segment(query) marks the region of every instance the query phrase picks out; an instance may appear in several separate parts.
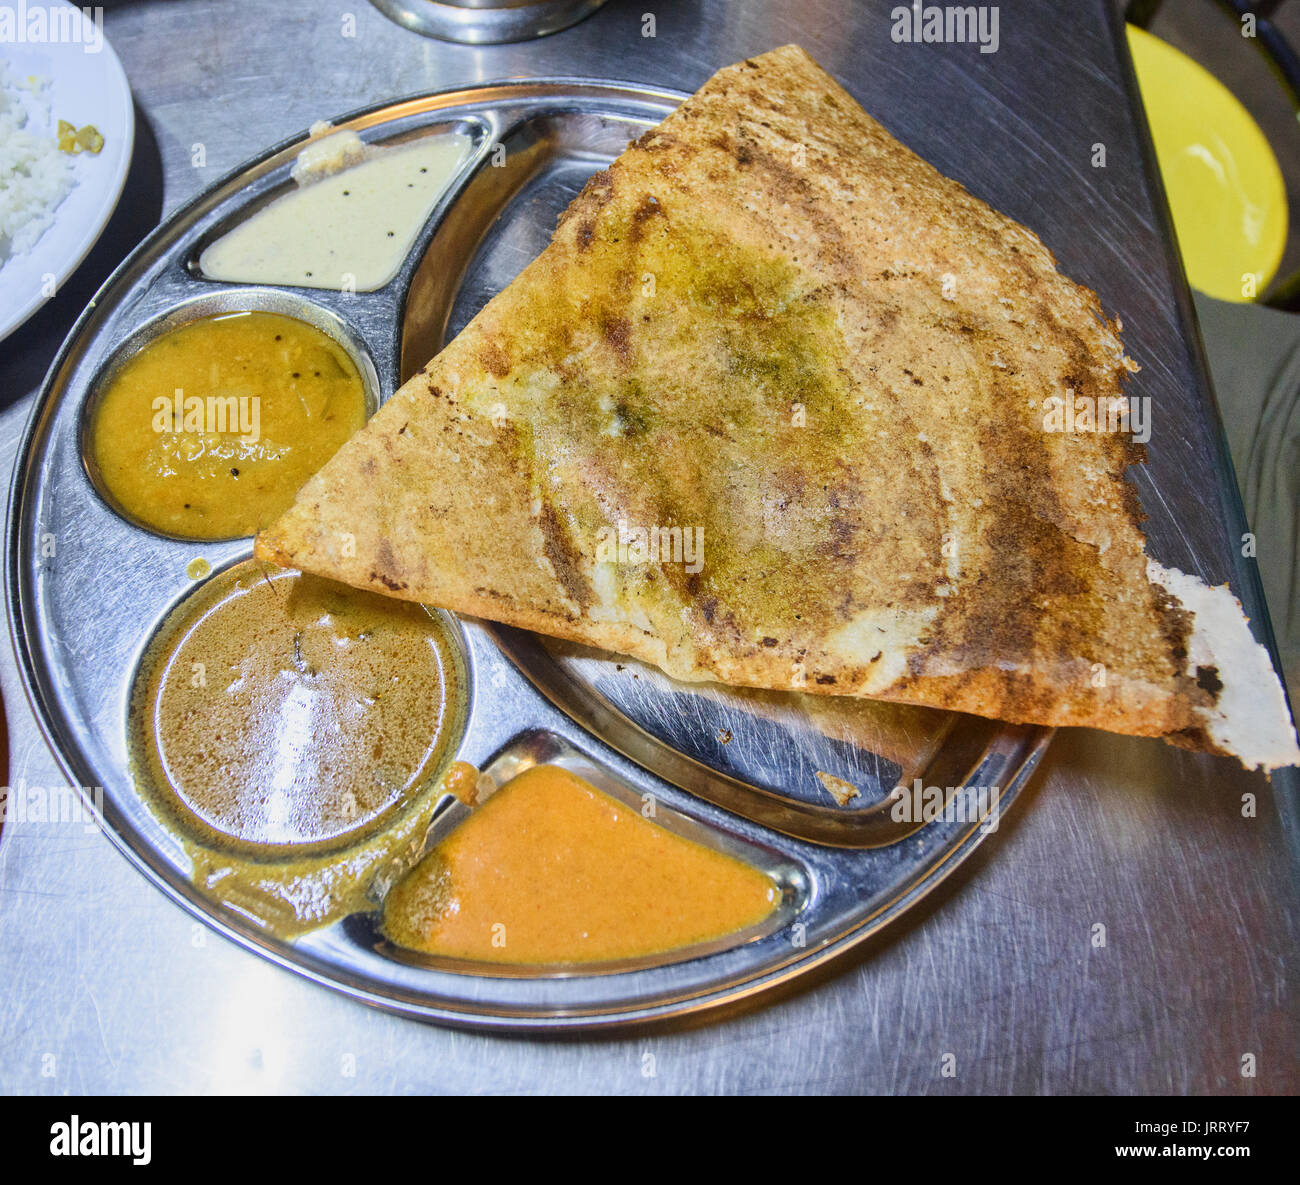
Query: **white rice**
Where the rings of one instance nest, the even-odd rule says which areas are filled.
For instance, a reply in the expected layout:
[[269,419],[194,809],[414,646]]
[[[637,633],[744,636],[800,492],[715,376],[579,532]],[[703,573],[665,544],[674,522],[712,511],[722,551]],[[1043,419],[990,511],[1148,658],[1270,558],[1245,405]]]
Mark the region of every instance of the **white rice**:
[[36,243],[53,221],[56,210],[75,184],[76,174],[73,158],[58,150],[49,96],[49,80],[40,78],[15,79],[7,63],[0,59],[0,270],[9,258],[26,252]]

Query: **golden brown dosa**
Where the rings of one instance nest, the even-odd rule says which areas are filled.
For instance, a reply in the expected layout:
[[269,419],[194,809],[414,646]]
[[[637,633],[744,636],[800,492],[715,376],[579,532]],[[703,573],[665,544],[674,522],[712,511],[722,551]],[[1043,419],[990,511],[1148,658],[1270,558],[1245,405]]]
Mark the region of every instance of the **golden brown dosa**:
[[897,142],[799,48],[791,45],[720,71],[694,97],[591,180],[562,218],[552,244],[303,488],[295,506],[257,540],[258,555],[358,585],[640,657],[680,679],[888,699],[1048,725],[1086,725],[1220,751],[1268,768],[1300,759],[1280,684],[1230,592],[1157,565],[1145,555],[1138,500],[1123,471],[1139,454],[1123,432],[1047,431],[1050,396],[1114,412],[1129,362],[1094,293],[1063,277],[1038,237],[975,198]]

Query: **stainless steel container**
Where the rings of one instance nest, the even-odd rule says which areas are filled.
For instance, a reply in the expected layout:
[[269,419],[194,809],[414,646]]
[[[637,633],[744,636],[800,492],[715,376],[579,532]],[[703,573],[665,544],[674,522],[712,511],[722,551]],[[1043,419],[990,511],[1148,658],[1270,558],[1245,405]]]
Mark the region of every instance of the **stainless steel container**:
[[560,31],[582,20],[604,4],[606,0],[371,0],[375,7],[401,25],[423,35],[466,44],[493,44],[529,40]]

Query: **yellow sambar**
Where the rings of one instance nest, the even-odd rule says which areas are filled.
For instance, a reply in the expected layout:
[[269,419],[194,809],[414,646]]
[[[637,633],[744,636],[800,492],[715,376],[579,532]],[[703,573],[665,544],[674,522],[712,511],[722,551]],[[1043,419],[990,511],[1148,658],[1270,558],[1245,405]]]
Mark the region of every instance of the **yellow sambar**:
[[91,427],[91,454],[105,492],[127,517],[165,534],[201,541],[251,536],[286,510],[300,487],[366,421],[366,385],[353,359],[336,340],[310,324],[278,313],[240,312],[200,318],[162,334],[119,368],[100,397]]

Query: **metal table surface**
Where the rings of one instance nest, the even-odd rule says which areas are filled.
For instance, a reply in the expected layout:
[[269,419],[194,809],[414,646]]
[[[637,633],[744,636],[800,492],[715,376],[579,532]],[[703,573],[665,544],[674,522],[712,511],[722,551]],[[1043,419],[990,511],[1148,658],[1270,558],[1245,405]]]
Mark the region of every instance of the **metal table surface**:
[[[1075,731],[1060,734],[1029,790],[989,843],[902,923],[815,979],[711,1022],[596,1038],[532,1041],[437,1029],[375,1012],[272,966],[207,931],[136,874],[103,835],[81,824],[6,823],[0,846],[0,1090],[25,1093],[130,1092],[1173,1092],[1276,1093],[1299,1088],[1294,770],[1268,781],[1222,761],[1143,741]],[[1257,587],[1230,542],[1244,531],[1190,310],[1110,8],[1102,1],[1038,0],[1001,5],[998,50],[892,42],[889,2],[679,3],[655,6],[655,37],[645,37],[647,4],[614,1],[579,27],[534,43],[472,49],[424,39],[395,26],[361,0],[142,0],[108,4],[105,26],[135,89],[139,130],[129,187],[106,236],[64,291],[0,349],[0,462],[8,472],[35,389],[72,321],[107,273],[159,218],[253,153],[327,116],[401,94],[513,76],[582,74],[693,89],[721,64],[797,39],[898,135],[951,176],[1042,235],[1068,274],[1098,289],[1107,310],[1124,318],[1129,353],[1143,366],[1129,393],[1152,397],[1151,462],[1137,478],[1156,558],[1232,584],[1252,609]],[[7,646],[0,672],[11,737],[11,785],[50,787],[65,782],[29,712]],[[1095,144],[1106,145],[1106,167],[1092,167]]]

